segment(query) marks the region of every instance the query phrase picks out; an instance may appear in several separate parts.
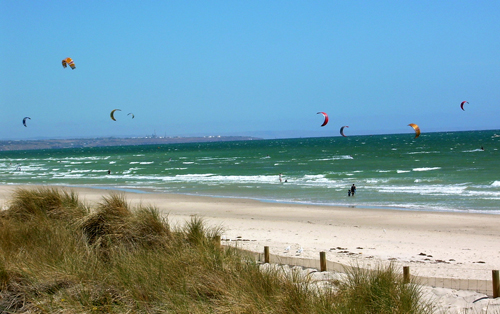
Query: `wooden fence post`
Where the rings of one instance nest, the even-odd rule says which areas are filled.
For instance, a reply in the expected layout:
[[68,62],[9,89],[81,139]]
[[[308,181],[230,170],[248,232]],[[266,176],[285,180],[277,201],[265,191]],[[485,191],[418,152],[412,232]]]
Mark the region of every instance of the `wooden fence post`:
[[403,269],[403,282],[405,283],[409,283],[410,281],[410,267],[408,266],[404,266]]
[[323,250],[321,253],[320,251],[320,271],[322,271],[322,272],[327,270],[326,261],[326,254]]
[[269,246],[264,246],[264,261],[265,263],[269,263],[270,258],[269,257]]
[[493,298],[496,298],[500,296],[500,285],[499,274],[499,270],[492,270],[492,274],[493,290]]

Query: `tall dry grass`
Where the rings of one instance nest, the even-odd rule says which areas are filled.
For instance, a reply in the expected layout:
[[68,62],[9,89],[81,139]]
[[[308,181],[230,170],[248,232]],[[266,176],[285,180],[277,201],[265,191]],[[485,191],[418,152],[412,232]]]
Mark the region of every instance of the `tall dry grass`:
[[[39,218],[44,215],[47,218],[59,220],[72,220],[78,217],[82,217],[88,213],[88,208],[79,201],[78,196],[75,192],[51,188],[41,187],[36,189],[27,189],[19,188],[15,190],[9,205],[8,211],[0,214],[4,218],[23,220],[27,220]],[[9,214],[4,217],[7,212]]]
[[[399,310],[389,313],[428,313],[427,309],[421,306],[418,292],[410,285],[393,284],[392,270],[382,271],[373,279],[369,274],[355,273],[350,276],[352,283],[343,285],[336,289],[317,289],[308,277],[294,273],[284,276],[282,272],[273,268],[265,270],[233,248],[220,249],[220,244],[214,241],[221,232],[220,228],[208,227],[201,217],[193,217],[182,226],[173,228],[154,206],[132,208],[121,194],[109,194],[92,210],[82,204],[74,193],[55,189],[40,188],[35,190],[18,189],[14,193],[8,209],[0,213],[0,312],[5,313],[285,313],[378,313],[392,307]],[[366,307],[361,307],[358,302],[364,303]]]
[[336,302],[335,313],[353,313],[407,314],[430,313],[434,310],[431,304],[421,303],[414,301],[420,299],[421,291],[416,282],[405,282],[401,273],[397,272],[394,265],[386,267],[379,266],[376,270],[369,270],[358,267],[353,267],[346,269],[347,277],[346,281],[339,283],[339,289],[337,294],[338,302]]

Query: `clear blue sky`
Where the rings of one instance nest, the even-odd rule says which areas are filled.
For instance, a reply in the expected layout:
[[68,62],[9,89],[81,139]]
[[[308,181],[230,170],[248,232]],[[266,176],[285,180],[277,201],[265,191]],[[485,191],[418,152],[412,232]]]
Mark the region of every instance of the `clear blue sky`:
[[[121,136],[144,136],[154,133],[170,136],[242,135],[270,138],[282,137],[338,136],[341,125],[349,125],[346,135],[397,133],[412,133],[409,123],[417,123],[423,132],[500,129],[500,1],[258,1],[46,1],[0,0],[0,139]],[[76,69],[62,68],[61,60],[67,57],[74,58]],[[318,111],[328,112],[330,123],[321,128],[322,118]],[[109,118],[110,110],[120,108],[116,122]],[[24,116],[31,117],[26,128],[21,123]],[[459,105],[464,100],[469,102],[463,112]],[[135,120],[126,115],[130,112],[135,113]]]

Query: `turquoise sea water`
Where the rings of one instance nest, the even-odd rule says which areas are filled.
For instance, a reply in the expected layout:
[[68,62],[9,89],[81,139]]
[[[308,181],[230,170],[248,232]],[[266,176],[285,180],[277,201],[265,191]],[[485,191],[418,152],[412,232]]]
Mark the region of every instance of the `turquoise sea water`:
[[[0,152],[0,184],[42,184],[96,187],[227,197],[240,197],[279,202],[406,209],[484,212],[500,214],[500,136],[498,131],[451,132],[423,134],[415,140],[411,134],[265,140],[140,146]],[[354,183],[358,187],[355,197],[347,197],[347,190]],[[283,173],[283,182],[279,183],[279,173]]]

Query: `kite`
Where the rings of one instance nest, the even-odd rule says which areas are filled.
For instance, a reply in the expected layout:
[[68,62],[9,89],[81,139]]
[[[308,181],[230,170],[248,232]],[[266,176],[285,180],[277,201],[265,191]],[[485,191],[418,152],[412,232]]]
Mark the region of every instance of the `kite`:
[[344,132],[344,128],[348,127],[347,128],[350,126],[342,126],[340,129],[340,134],[344,137],[346,137],[346,135],[344,135],[343,130]]
[[73,71],[76,67],[72,59],[71,58],[67,58],[62,60],[62,65],[65,69],[66,68],[68,64],[70,66]]
[[325,126],[328,122],[329,120],[328,115],[324,112],[319,112],[316,114],[322,114],[324,117],[324,121],[322,125],[320,126]]
[[415,138],[418,138],[420,134],[420,130],[419,126],[413,123],[411,123],[407,126],[411,126],[415,131]]
[[115,109],[111,111],[110,116],[113,121],[117,121],[116,120],[114,117],[114,112],[117,111],[122,111],[119,109]]
[[136,118],[134,117],[136,116],[132,113],[128,113],[127,116],[130,115],[132,115],[132,119]]
[[463,111],[464,111],[464,107],[463,107],[465,103],[469,104],[469,102],[465,101],[461,102],[461,105],[460,106]]
[[24,120],[22,122],[25,127],[27,127],[26,122],[27,118],[28,119],[32,120],[31,119],[30,117],[26,117],[22,119]]

